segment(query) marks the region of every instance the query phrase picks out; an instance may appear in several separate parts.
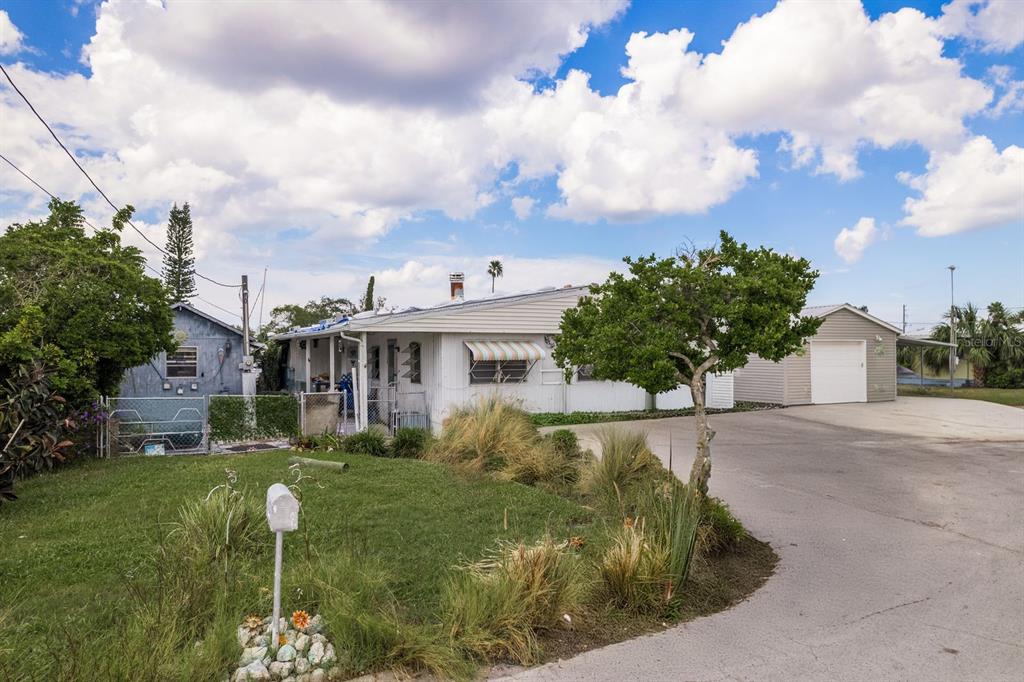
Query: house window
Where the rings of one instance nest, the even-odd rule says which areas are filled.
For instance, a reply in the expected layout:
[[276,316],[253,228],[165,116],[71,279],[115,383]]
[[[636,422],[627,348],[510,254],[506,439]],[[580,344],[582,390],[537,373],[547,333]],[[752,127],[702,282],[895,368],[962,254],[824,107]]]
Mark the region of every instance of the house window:
[[165,376],[168,378],[196,378],[198,375],[198,348],[195,346],[179,346],[175,352],[167,354],[166,361],[166,369]]
[[409,379],[411,384],[421,384],[421,345],[417,342],[410,342],[408,347],[409,355],[407,362],[409,370],[405,376]]
[[524,383],[533,364],[525,360],[508,360],[506,361],[478,361],[473,363],[470,372],[470,384],[503,383]]
[[578,381],[592,381],[596,380],[593,374],[594,369],[592,364],[586,364],[588,365],[583,365],[577,368],[576,373],[576,377]]

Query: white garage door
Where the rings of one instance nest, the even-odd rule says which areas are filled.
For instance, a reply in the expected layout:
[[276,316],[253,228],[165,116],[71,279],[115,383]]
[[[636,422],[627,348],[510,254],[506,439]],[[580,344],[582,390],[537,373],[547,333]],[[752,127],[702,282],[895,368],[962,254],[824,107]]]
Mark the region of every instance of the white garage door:
[[867,402],[866,353],[866,341],[812,341],[810,350],[811,380],[811,399],[814,404],[859,402]]

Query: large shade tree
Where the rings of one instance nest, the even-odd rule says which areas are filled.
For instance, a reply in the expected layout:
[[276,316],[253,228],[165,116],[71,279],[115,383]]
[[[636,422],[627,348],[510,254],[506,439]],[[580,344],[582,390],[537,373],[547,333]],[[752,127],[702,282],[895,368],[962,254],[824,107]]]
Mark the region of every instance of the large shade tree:
[[727,372],[744,366],[750,353],[775,362],[802,348],[805,339],[816,332],[821,320],[799,316],[818,274],[806,260],[739,243],[723,231],[717,247],[680,250],[674,257],[660,258],[653,255],[625,260],[630,274],[612,273],[605,283],[593,285],[577,306],[564,312],[554,356],[569,378],[574,367],[591,365],[595,378],[629,382],[655,394],[687,385],[695,407],[697,452],[690,475],[690,490],[706,496],[711,469],[711,443],[714,433],[709,427],[705,407],[705,376],[710,372]]
[[90,236],[85,233],[82,211],[76,204],[55,199],[49,203],[50,215],[44,220],[11,225],[0,237],[0,382],[12,376],[27,364],[40,364],[48,369],[52,385],[74,407],[104,394],[116,394],[125,369],[148,362],[161,351],[174,350],[172,335],[173,319],[167,291],[159,280],[144,274],[144,259],[139,249],[121,244],[119,233],[131,212],[130,208],[118,212],[111,229],[103,229]]

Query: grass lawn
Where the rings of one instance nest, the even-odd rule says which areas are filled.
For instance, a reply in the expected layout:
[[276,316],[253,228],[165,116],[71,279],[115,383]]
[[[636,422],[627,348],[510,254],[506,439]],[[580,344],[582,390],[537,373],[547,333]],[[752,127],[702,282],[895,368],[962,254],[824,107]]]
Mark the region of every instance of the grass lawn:
[[[17,483],[18,501],[0,506],[0,681],[104,679],[221,679],[239,655],[234,628],[247,613],[268,613],[273,570],[272,538],[262,519],[263,495],[272,482],[292,483],[287,451],[242,454],[88,461]],[[580,559],[599,562],[611,532],[622,525],[571,499],[518,483],[498,481],[493,476],[456,474],[454,468],[426,461],[319,452],[306,456],[348,462],[346,472],[304,466],[301,528],[286,537],[281,611],[326,606],[328,633],[343,638],[353,656],[341,666],[347,676],[403,665],[428,666],[431,659],[443,661],[437,668],[468,678],[478,662],[453,649],[441,619],[455,565],[481,560],[500,540],[531,543],[549,534],[555,539],[581,538]],[[558,629],[540,632],[540,657],[566,656],[729,607],[756,590],[773,571],[776,558],[770,547],[747,535],[733,550],[697,560],[678,607],[672,614],[630,613],[592,602],[580,607],[572,630]],[[217,560],[195,564],[188,583],[161,582],[160,575],[187,575],[161,569],[183,503],[200,500],[226,480],[226,469],[238,475],[235,487],[259,505],[257,531],[267,539],[257,552],[223,564]],[[189,623],[175,614],[202,612],[199,636]],[[223,535],[222,520],[208,531],[216,544]]]
[[[75,628],[107,627],[115,616],[117,603],[125,599],[125,575],[144,571],[169,523],[177,520],[178,506],[188,498],[199,499],[225,480],[225,468],[238,472],[238,487],[262,498],[269,483],[289,482],[288,451],[221,456],[142,458],[88,462],[17,484],[18,501],[0,507],[0,611],[10,610],[0,621],[0,650],[16,651],[14,679],[48,679],[45,645],[56,646],[51,629],[67,622]],[[477,559],[500,538],[533,540],[548,532],[563,537],[590,517],[578,504],[534,488],[482,478],[466,482],[444,467],[417,460],[392,460],[345,454],[349,467],[343,474],[309,467],[303,473],[316,477],[322,487],[304,484],[303,524],[308,528],[310,542],[324,556],[354,547],[382,561],[393,578],[391,586],[410,619],[426,618],[437,605],[444,572],[455,563]],[[296,563],[305,545],[301,530],[286,537],[285,566]],[[266,587],[272,586],[273,560],[265,562],[262,578]],[[507,509],[508,531],[503,527]]]
[[937,386],[922,386],[903,384],[898,384],[898,396],[917,396],[954,398],[980,400],[992,402],[1015,407],[1024,407],[1024,389],[986,388],[963,387],[951,389],[947,387]]

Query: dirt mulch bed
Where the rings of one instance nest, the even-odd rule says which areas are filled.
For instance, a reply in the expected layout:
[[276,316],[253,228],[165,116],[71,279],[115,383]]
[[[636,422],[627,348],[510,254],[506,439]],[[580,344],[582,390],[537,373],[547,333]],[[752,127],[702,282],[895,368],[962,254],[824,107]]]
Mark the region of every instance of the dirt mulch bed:
[[571,628],[552,632],[541,640],[545,662],[569,658],[584,652],[643,635],[664,630],[675,625],[728,609],[745,600],[768,580],[774,571],[779,559],[769,544],[748,536],[734,549],[706,559],[694,566],[685,590],[689,598],[682,604],[680,612],[669,617],[657,618],[647,615],[634,615],[612,610],[578,614]]

